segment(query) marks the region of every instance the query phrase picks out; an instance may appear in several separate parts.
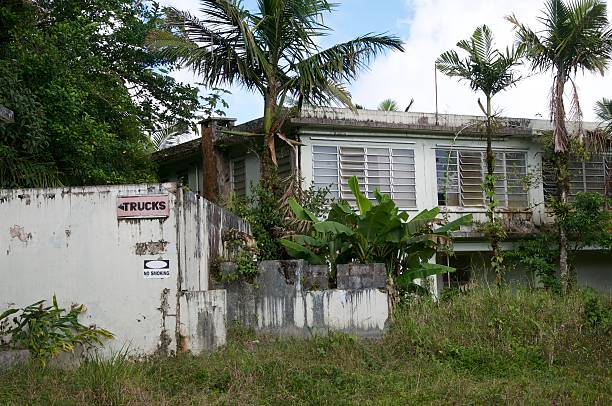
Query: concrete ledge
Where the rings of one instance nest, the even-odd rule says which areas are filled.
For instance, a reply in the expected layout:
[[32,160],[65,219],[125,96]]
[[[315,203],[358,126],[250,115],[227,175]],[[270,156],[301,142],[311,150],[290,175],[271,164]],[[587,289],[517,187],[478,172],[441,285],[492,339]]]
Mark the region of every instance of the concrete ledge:
[[[345,284],[355,287],[350,289],[327,289],[327,266],[314,267],[300,260],[288,261],[263,261],[259,263],[260,273],[253,284],[243,281],[234,281],[220,284],[227,292],[227,319],[228,323],[237,322],[261,333],[279,336],[296,336],[305,337],[321,334],[325,334],[331,330],[344,332],[363,337],[377,337],[383,334],[388,317],[388,299],[386,289],[386,275],[384,271],[384,264],[377,264],[347,267],[347,275],[352,278]],[[232,272],[234,264],[222,264],[223,273]],[[372,285],[383,288],[362,287],[366,285]]]

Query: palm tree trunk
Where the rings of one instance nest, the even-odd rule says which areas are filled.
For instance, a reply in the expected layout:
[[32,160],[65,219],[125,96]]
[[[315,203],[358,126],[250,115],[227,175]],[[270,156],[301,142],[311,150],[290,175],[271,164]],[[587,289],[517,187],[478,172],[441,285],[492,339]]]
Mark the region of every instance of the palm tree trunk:
[[[561,65],[557,70],[557,74],[555,78],[553,98],[553,113],[554,139],[557,169],[557,196],[560,204],[563,206],[567,205],[569,194],[569,161],[568,136],[565,121],[565,112],[563,99],[564,85],[566,81],[566,76]],[[563,289],[566,293],[570,290],[567,242],[567,234],[564,226],[559,226],[559,265],[560,275]]]
[[490,225],[490,241],[492,253],[492,262],[491,260],[492,270],[495,272],[497,284],[500,288],[502,281],[500,243],[500,238],[496,223],[495,212],[496,203],[495,202],[495,192],[496,184],[494,176],[495,166],[495,155],[492,148],[492,135],[493,137],[492,119],[491,96],[487,95],[487,100],[486,135],[487,147],[486,151],[487,179],[486,183],[488,202],[487,214]]
[[263,123],[263,129],[264,141],[261,156],[260,166],[261,170],[261,182],[264,187],[268,188],[270,187],[274,165],[272,158],[272,152],[271,148],[274,148],[275,135],[274,132],[274,121],[277,107],[276,104],[276,94],[273,88],[269,87],[265,95]]

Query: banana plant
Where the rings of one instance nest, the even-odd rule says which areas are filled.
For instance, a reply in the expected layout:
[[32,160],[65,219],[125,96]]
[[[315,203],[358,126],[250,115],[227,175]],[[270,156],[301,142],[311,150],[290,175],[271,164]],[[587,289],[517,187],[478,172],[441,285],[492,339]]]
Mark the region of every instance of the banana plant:
[[314,264],[330,263],[333,270],[340,263],[356,262],[365,263],[385,263],[388,275],[401,290],[408,289],[414,284],[414,279],[447,272],[453,272],[454,268],[427,262],[438,250],[450,248],[451,242],[450,233],[471,222],[471,215],[464,216],[452,222],[444,224],[438,218],[439,208],[422,211],[412,218],[405,211],[401,211],[390,196],[375,191],[375,202],[371,201],[359,188],[357,177],[352,177],[348,182],[355,201],[355,208],[345,201],[335,202],[330,209],[327,219],[322,221],[299,205],[294,199],[289,204],[298,219],[312,222],[311,235],[293,235],[281,241],[290,256],[303,259]]

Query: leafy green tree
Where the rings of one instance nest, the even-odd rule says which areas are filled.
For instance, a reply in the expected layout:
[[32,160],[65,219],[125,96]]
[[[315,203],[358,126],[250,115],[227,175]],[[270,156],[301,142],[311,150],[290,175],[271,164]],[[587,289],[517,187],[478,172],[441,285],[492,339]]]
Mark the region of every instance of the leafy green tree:
[[[561,204],[567,204],[569,195],[569,181],[570,139],[574,139],[580,143],[581,133],[569,134],[566,124],[566,114],[563,95],[566,83],[570,82],[573,89],[572,105],[576,113],[576,118],[579,122],[581,118],[580,108],[574,78],[578,70],[584,71],[604,73],[612,53],[612,30],[609,25],[606,2],[599,0],[580,0],[565,2],[561,0],[547,0],[542,15],[539,19],[544,28],[539,31],[535,31],[519,22],[514,15],[506,18],[514,26],[519,44],[525,47],[534,71],[551,71],[553,75],[553,83],[551,91],[551,118],[553,123],[554,141],[554,149],[556,156],[557,198]],[[569,270],[567,254],[567,231],[560,225],[559,232],[559,265],[565,292],[569,289]]]
[[377,109],[380,111],[398,111],[399,109],[398,105],[396,101],[392,99],[385,99],[379,104]]
[[514,68],[519,64],[523,53],[522,47],[510,49],[506,48],[505,52],[494,49],[494,37],[487,25],[477,27],[469,39],[457,42],[457,47],[467,53],[466,59],[461,59],[455,50],[446,51],[436,60],[436,66],[443,74],[469,82],[471,89],[476,92],[482,92],[487,100],[484,107],[478,98],[478,103],[486,118],[485,125],[487,147],[486,154],[487,173],[485,179],[484,186],[488,201],[488,225],[492,254],[492,267],[496,274],[498,284],[501,283],[502,272],[500,246],[500,240],[503,235],[503,230],[496,219],[495,213],[496,203],[494,198],[496,189],[495,162],[495,155],[492,148],[492,139],[494,132],[494,122],[495,116],[492,106],[492,98],[498,93],[505,90],[514,85],[520,79],[516,74]]
[[283,108],[290,99],[297,100],[298,109],[305,103],[315,105],[337,103],[353,107],[350,96],[344,85],[356,77],[377,54],[389,49],[403,50],[401,42],[397,37],[382,35],[366,35],[322,50],[316,42],[331,30],[322,21],[323,14],[333,10],[333,4],[325,0],[260,0],[255,11],[246,10],[238,0],[201,0],[201,18],[172,7],[166,10],[166,21],[170,31],[156,31],[150,38],[150,44],[163,55],[191,69],[200,76],[203,84],[210,87],[239,84],[248,89],[260,93],[264,100],[263,129],[264,143],[261,157],[262,179],[267,184],[276,165],[275,140],[281,131],[286,112]]
[[12,124],[0,124],[0,187],[27,187],[155,181],[154,169],[148,156],[153,147],[148,135],[171,121],[189,122],[199,104],[196,88],[178,84],[167,73],[171,65],[143,45],[150,30],[160,27],[160,11],[154,3],[125,0],[9,0],[0,4],[0,103],[14,111],[16,122]]

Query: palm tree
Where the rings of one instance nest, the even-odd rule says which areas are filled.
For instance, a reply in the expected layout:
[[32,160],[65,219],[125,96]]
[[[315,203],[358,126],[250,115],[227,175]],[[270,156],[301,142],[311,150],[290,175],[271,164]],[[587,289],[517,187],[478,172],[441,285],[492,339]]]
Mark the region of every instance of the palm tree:
[[322,50],[317,43],[318,39],[327,34],[331,29],[322,23],[322,15],[333,10],[333,5],[326,0],[259,0],[257,11],[244,10],[239,0],[201,0],[202,19],[173,7],[166,10],[166,19],[169,31],[158,31],[151,34],[149,44],[167,57],[183,66],[188,67],[200,76],[204,85],[210,87],[239,84],[247,89],[261,93],[264,100],[263,129],[264,143],[261,162],[263,183],[269,182],[272,170],[276,166],[275,139],[280,135],[280,139],[287,139],[281,133],[286,112],[283,108],[287,99],[297,100],[298,109],[305,103],[315,105],[340,104],[353,108],[346,84],[354,80],[359,72],[367,68],[371,60],[382,52],[391,49],[403,51],[402,44],[398,37],[385,35],[364,35],[347,42],[338,44]]
[[612,133],[612,99],[603,98],[596,103],[595,112],[597,116],[601,121],[601,125],[607,133]]
[[391,99],[384,99],[378,106],[378,110],[381,111],[398,111],[399,107],[398,108],[398,104],[395,100]]
[[501,260],[500,249],[501,229],[495,226],[495,199],[494,201],[496,179],[494,175],[495,167],[495,155],[492,150],[493,122],[495,116],[492,106],[492,98],[498,93],[514,85],[521,78],[516,75],[514,68],[520,63],[522,55],[522,47],[507,49],[503,52],[494,48],[494,36],[488,26],[484,25],[476,28],[471,37],[467,40],[458,41],[457,47],[466,52],[468,56],[462,60],[454,49],[444,53],[436,60],[436,68],[450,77],[456,77],[460,81],[467,81],[473,91],[483,93],[486,100],[486,108],[478,98],[478,103],[486,118],[485,126],[487,147],[486,154],[487,174],[485,180],[485,189],[488,199],[488,217],[491,228],[490,236],[492,252],[492,267],[496,274],[498,283],[501,283]]
[[[572,104],[579,122],[581,117],[574,77],[578,70],[584,71],[604,73],[612,53],[612,35],[607,16],[607,8],[605,2],[600,0],[575,0],[566,3],[562,0],[547,0],[542,15],[539,20],[543,25],[542,31],[535,31],[520,23],[514,15],[507,17],[517,33],[517,42],[525,47],[534,71],[553,71],[553,84],[551,90],[551,120],[553,124],[554,150],[556,157],[557,187],[557,198],[562,206],[566,206],[569,194],[569,158],[570,152],[569,143],[570,137],[581,140],[581,130],[574,134],[569,134],[566,125],[566,114],[563,96],[566,82],[570,82],[573,88]],[[564,227],[559,227],[560,272],[565,292],[569,289],[569,270],[567,254],[567,235]]]
[[150,136],[152,142],[155,150],[160,150],[173,145],[179,136],[183,135],[189,132],[190,128],[188,122],[178,121],[176,122],[165,123],[151,131]]

